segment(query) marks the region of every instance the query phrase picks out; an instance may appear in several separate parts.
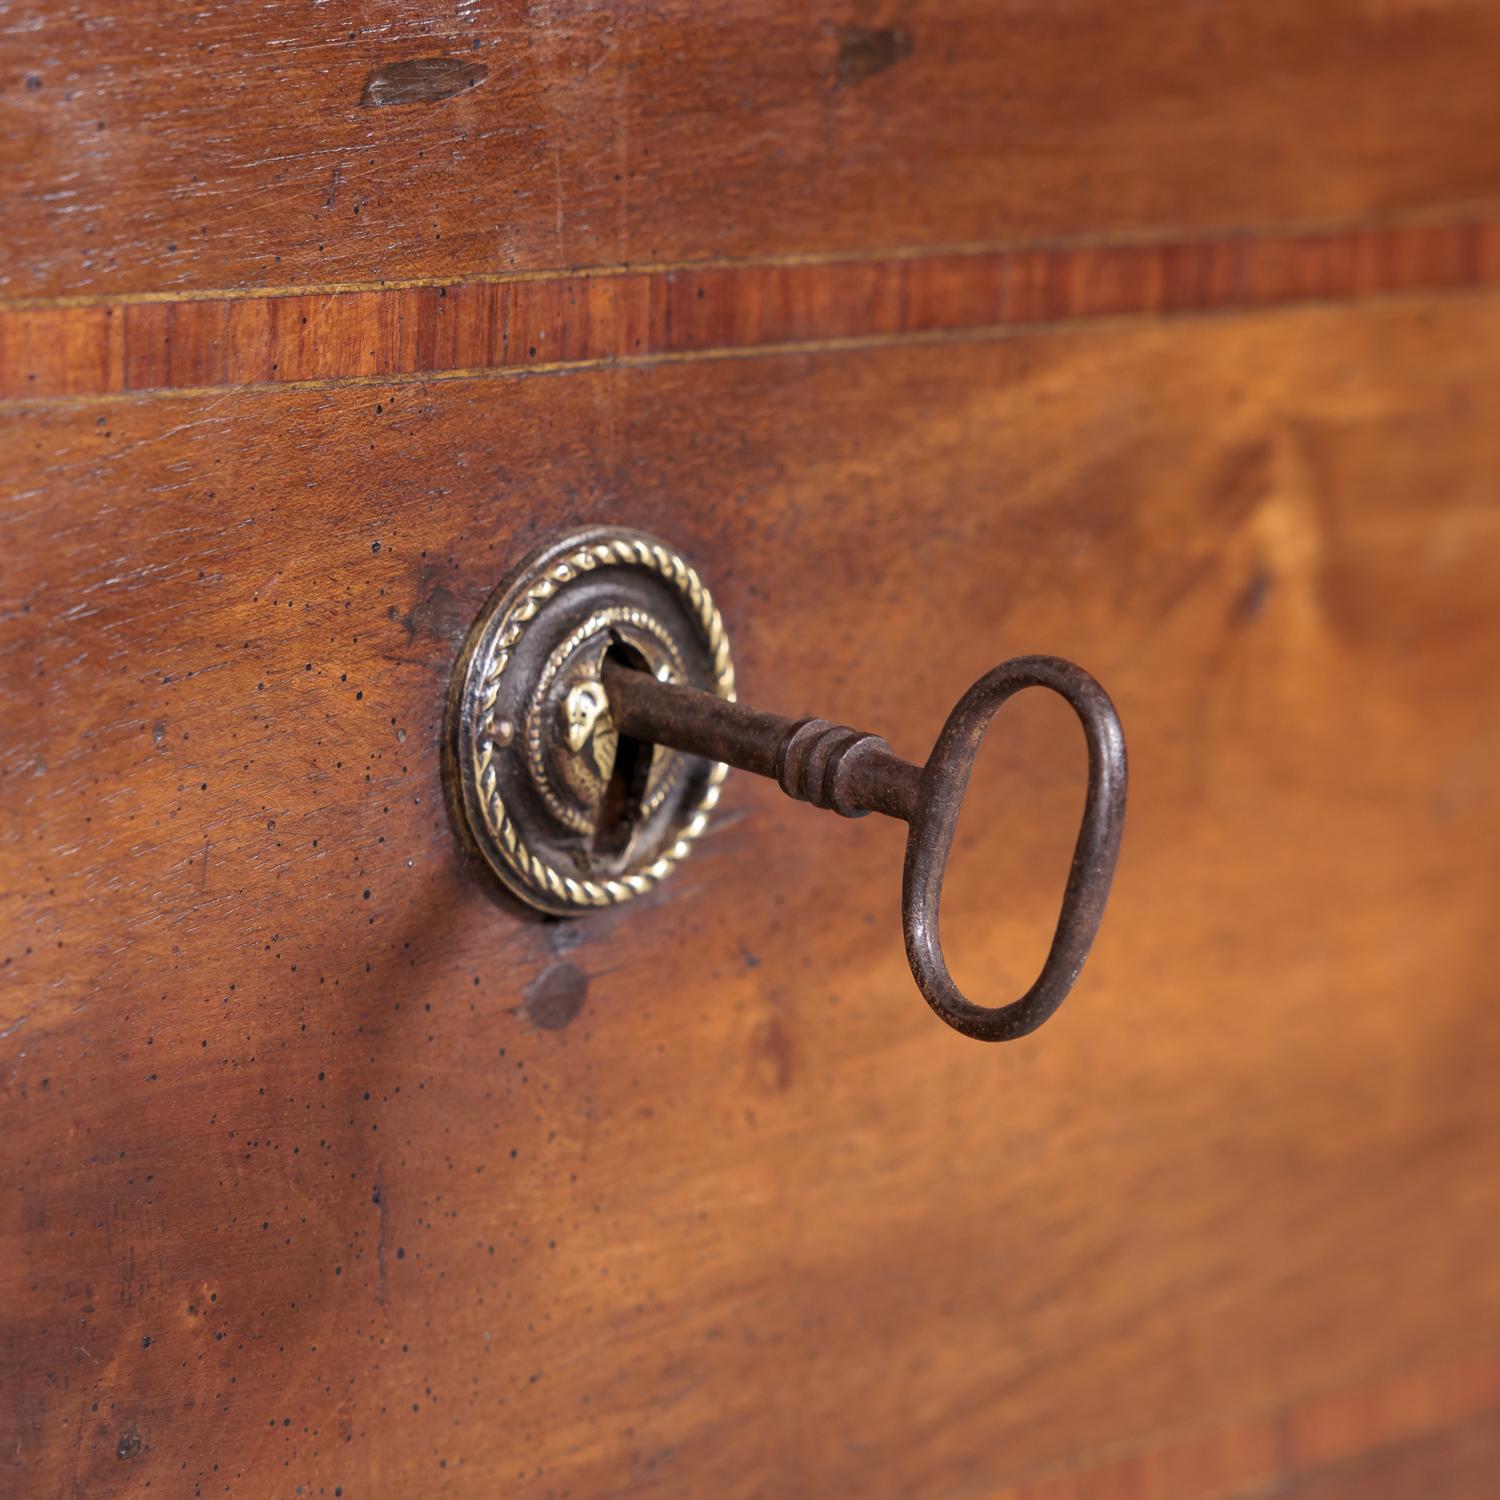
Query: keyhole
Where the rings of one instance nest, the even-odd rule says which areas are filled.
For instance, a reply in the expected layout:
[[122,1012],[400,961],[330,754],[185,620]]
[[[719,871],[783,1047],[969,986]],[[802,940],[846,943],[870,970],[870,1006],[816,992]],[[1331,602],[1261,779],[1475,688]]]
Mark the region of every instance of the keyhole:
[[[654,748],[648,743],[630,738],[622,734],[618,738],[613,769],[600,801],[592,845],[594,854],[605,859],[616,859],[626,852],[640,814]],[[605,655],[606,660],[632,669],[650,673],[651,667],[641,652],[615,636]]]

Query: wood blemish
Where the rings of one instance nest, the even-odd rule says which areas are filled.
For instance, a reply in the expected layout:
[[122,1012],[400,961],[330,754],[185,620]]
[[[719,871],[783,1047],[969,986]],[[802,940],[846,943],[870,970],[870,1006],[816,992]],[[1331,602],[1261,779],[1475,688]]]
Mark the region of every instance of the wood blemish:
[[1229,625],[1236,627],[1252,625],[1262,614],[1275,586],[1275,576],[1270,570],[1263,567],[1255,571],[1245,586],[1232,602],[1228,613]]
[[487,65],[462,58],[433,57],[405,60],[373,71],[366,80],[361,99],[361,106],[370,108],[418,103],[434,103],[462,94],[484,83],[488,75]]
[[445,584],[437,583],[427,595],[406,614],[398,617],[407,634],[409,644],[417,639],[447,642],[462,634],[467,626],[462,603]]
[[377,1248],[377,1284],[375,1300],[383,1308],[386,1304],[386,1251],[387,1229],[387,1205],[380,1184],[376,1183],[373,1188],[372,1202],[377,1209],[378,1219]]
[[842,86],[853,86],[894,66],[912,54],[913,44],[910,32],[900,27],[876,28],[855,26],[840,29],[838,36],[839,51],[835,71],[837,83]]
[[572,1022],[581,1010],[587,995],[588,977],[574,964],[564,962],[551,965],[524,989],[525,1012],[534,1024],[544,1029],[555,1030],[564,1028]]
[[793,1052],[790,1034],[780,1018],[774,1014],[765,1017],[754,1026],[750,1037],[749,1056],[751,1080],[766,1094],[781,1094],[790,1088],[793,1070]]

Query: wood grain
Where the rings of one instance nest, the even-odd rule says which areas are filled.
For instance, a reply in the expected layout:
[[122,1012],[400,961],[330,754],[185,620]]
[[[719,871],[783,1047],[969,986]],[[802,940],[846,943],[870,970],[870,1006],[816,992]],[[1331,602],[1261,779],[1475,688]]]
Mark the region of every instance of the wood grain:
[[[1230,1427],[1184,1435],[1087,1467],[1040,1476],[992,1496],[992,1500],[1113,1500],[1117,1497],[1148,1497],[1152,1500],[1242,1500],[1270,1496],[1391,1496],[1483,1494],[1500,1445],[1500,1361],[1491,1356],[1419,1369],[1357,1388],[1325,1393],[1292,1407],[1258,1414]],[[1416,1470],[1427,1474],[1428,1483],[1413,1483]]]
[[[1310,1409],[1285,1487],[1399,1441],[1422,1442],[1490,1409],[1462,1383],[1500,1351],[1494,912],[1500,710],[1481,670],[1499,651],[1500,299],[1465,295],[1166,323],[1052,329],[995,342],[582,371],[563,377],[130,399],[6,412],[0,675],[9,708],[0,769],[0,1019],[5,1146],[0,1221],[0,1459],[18,1495],[165,1493],[992,1496],[1059,1472],[1097,1472],[1133,1500],[1158,1493],[1116,1461]],[[717,830],[654,905],[577,925],[539,923],[507,905],[459,855],[443,809],[436,735],[456,642],[512,556],[545,529],[598,517],[660,530],[696,559],[728,614],[747,698],[882,729],[901,753],[922,754],[956,693],[996,658],[1037,648],[1074,656],[1110,686],[1132,739],[1132,812],[1114,900],[1083,987],[1032,1045],[986,1050],[945,1032],[913,993],[896,931],[900,830],[824,818],[735,777]],[[1065,710],[1020,700],[982,760],[953,868],[946,930],[960,982],[999,993],[1036,967],[1077,817],[1082,752]],[[562,967],[588,986],[572,1024],[547,1029],[526,1014],[526,988]],[[1448,1466],[1451,1500],[1488,1495],[1480,1459]]]
[[1480,1496],[1493,1492],[1496,1474],[1500,1472],[1500,1422],[1493,1411],[1444,1431],[1425,1435],[1390,1451],[1367,1454],[1324,1473],[1309,1476],[1282,1489],[1288,1500],[1407,1500],[1414,1496]]
[[[434,7],[411,0],[332,0],[313,6],[214,0],[189,8],[144,0],[18,0],[0,24],[0,207],[7,249],[0,291],[12,297],[361,282],[632,263],[1035,242],[1039,239],[1353,223],[1413,214],[1493,216],[1500,207],[1500,93],[1494,86],[1500,12],[1486,0],[1275,0],[1229,6],[1175,0],[1057,5],[1029,0],[816,0],[670,0]],[[434,59],[481,82],[454,97],[369,108],[371,81]]]
[[328,289],[303,295],[73,301],[0,310],[0,400],[63,400],[138,392],[476,375],[854,344],[1009,329],[1070,320],[1209,312],[1427,290],[1465,289],[1500,282],[1500,225],[1466,224],[1295,236],[1248,236],[1157,244],[1093,244],[957,255],[610,271],[368,290]]

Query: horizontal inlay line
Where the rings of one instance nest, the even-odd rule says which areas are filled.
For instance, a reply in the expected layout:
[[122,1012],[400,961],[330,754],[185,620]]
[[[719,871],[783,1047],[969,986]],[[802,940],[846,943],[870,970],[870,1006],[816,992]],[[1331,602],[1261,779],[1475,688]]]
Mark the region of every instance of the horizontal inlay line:
[[1295,239],[1411,229],[1460,229],[1482,221],[1478,211],[1466,214],[1449,210],[1438,212],[1407,211],[1397,216],[1354,223],[1341,219],[1285,220],[1273,225],[1187,230],[1169,237],[1157,229],[1115,230],[1099,235],[1077,234],[1056,238],[867,247],[857,250],[797,251],[748,257],[718,257],[472,272],[449,276],[406,277],[221,288],[190,287],[111,294],[106,291],[0,299],[0,313],[161,303],[211,302],[534,282],[649,274],[931,259],[1115,247]]
[[796,261],[610,273],[573,272],[536,279],[293,294],[275,297],[51,306],[0,310],[0,401],[49,403],[153,393],[322,385],[587,368],[614,363],[844,348],[1090,320],[1209,312],[1500,284],[1500,225],[1477,223],[1372,229],[1269,239],[1242,238],[1099,244],[857,260]]

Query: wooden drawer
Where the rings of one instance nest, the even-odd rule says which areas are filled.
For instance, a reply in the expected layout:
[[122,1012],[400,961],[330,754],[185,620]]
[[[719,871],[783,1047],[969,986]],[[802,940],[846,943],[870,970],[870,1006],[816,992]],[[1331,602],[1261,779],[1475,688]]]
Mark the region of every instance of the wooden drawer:
[[[1483,5],[1143,9],[923,6],[899,15],[765,4],[431,16],[408,3],[172,15],[144,5],[47,13],[5,41],[10,300],[0,310],[4,693],[0,1457],[15,1495],[873,1495],[1007,1498],[1489,1495],[1498,1466],[1500,1030],[1490,949],[1497,900],[1500,397],[1494,11]],[[1031,1040],[983,1048],[939,1026],[912,988],[899,937],[900,828],[818,817],[736,774],[697,854],[651,898],[572,923],[514,904],[454,837],[439,754],[445,699],[461,641],[497,580],[541,536],[595,520],[645,527],[683,548],[716,591],[750,701],[874,726],[919,758],[960,690],[999,658],[1038,649],[1078,659],[1110,688],[1131,738],[1132,804],[1111,909],[1077,995]],[[1006,709],[969,793],[946,910],[957,977],[988,993],[1019,990],[1044,954],[1082,794],[1083,751],[1065,708],[1029,695]],[[488,70],[453,98],[370,108],[370,76],[438,54]]]

